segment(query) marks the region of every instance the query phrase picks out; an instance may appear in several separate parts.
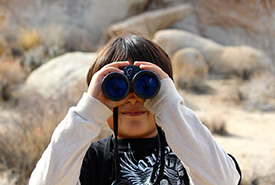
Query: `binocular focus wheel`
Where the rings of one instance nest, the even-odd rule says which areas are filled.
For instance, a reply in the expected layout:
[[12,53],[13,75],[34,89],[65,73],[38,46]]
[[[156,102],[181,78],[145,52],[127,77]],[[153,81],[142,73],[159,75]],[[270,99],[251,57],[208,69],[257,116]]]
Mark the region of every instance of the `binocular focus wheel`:
[[109,99],[113,101],[119,101],[123,99],[129,94],[130,88],[130,84],[128,78],[124,75],[123,74],[114,72],[115,73],[111,73],[105,76],[102,82],[101,86],[103,94]]

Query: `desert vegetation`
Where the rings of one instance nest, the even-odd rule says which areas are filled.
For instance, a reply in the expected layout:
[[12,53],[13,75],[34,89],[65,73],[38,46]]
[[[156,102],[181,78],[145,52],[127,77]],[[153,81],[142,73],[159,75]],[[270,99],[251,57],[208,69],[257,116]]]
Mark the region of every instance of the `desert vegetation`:
[[24,184],[28,182],[28,179],[33,169],[49,142],[53,131],[56,126],[65,114],[67,110],[72,104],[69,97],[67,98],[66,102],[58,101],[58,103],[51,101],[47,101],[40,96],[30,91],[29,93],[21,96],[17,106],[14,108],[16,112],[20,112],[20,118],[14,117],[9,124],[1,125],[0,140],[1,140],[0,145],[0,170],[8,173],[8,178],[15,179],[17,184]]
[[[253,122],[249,116],[259,115],[254,123],[260,128],[265,128],[259,120],[265,120],[270,127],[272,118],[274,123],[275,99],[275,77],[274,68],[275,47],[274,43],[275,33],[274,15],[275,5],[274,1],[264,0],[220,1],[216,0],[184,1],[175,0],[167,1],[157,0],[159,1],[148,1],[142,6],[138,6],[138,14],[183,3],[190,3],[194,9],[189,23],[179,22],[167,28],[187,29],[187,31],[194,30],[196,24],[201,37],[213,39],[224,48],[227,44],[237,46],[245,44],[249,44],[267,54],[271,59],[270,70],[262,71],[248,76],[245,70],[240,73],[232,73],[224,75],[218,74],[211,71],[211,66],[202,51],[197,48],[185,48],[177,52],[171,59],[176,61],[176,68],[180,65],[185,66],[184,70],[178,71],[175,81],[179,90],[189,106],[196,112],[202,121],[225,147],[232,145],[227,138],[233,139],[252,136],[246,136],[237,125],[241,125],[243,120],[238,117],[238,113]],[[19,16],[12,6],[15,1],[0,1],[1,9],[4,13],[0,12],[0,62],[0,173],[8,179],[6,184],[26,184],[31,173],[49,142],[53,131],[56,126],[63,118],[70,106],[75,105],[83,92],[76,89],[70,93],[65,91],[57,98],[49,99],[38,93],[36,89],[29,89],[22,91],[31,75],[44,64],[61,55],[74,51],[83,51],[96,52],[96,48],[100,47],[105,39],[95,41],[78,30],[73,33],[69,31],[68,22],[62,27],[57,23],[51,23],[41,26],[33,25]],[[253,165],[247,161],[246,154],[236,152],[236,156],[246,161],[241,164],[244,169],[244,176],[242,185],[266,185],[275,182],[272,178],[273,170],[267,175],[257,171],[247,172]],[[236,39],[243,37],[243,31],[235,32],[236,38],[222,38],[217,34],[215,38],[208,32],[208,28],[214,32],[218,30],[245,30],[245,42],[241,39]],[[104,34],[102,30],[101,35],[96,35],[97,31],[89,27],[90,35],[95,34],[97,39]],[[275,149],[271,147],[269,156],[273,155]],[[83,86],[82,81],[76,81],[77,86]],[[192,21],[195,16],[198,20],[193,26]],[[108,23],[104,22],[100,28],[106,31],[103,27]],[[242,143],[244,141],[234,140],[230,142]],[[109,21],[113,23],[122,19],[121,15],[120,19]],[[12,19],[17,25],[11,24]],[[133,16],[129,14],[124,19]],[[215,25],[219,29],[212,29]],[[85,31],[85,26],[80,27]],[[260,157],[252,160],[260,160]],[[248,152],[252,151],[249,147]],[[234,67],[238,69],[238,65]]]

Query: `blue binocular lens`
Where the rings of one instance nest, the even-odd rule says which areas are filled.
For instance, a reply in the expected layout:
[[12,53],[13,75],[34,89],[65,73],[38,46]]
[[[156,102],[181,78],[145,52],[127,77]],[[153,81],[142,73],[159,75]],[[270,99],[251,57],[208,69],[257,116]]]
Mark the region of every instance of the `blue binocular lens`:
[[137,96],[143,99],[149,99],[155,96],[158,92],[160,87],[160,83],[157,75],[154,73],[150,71],[140,71],[135,77],[132,82],[133,86],[133,90]]
[[102,91],[105,96],[109,99],[114,101],[118,101],[124,99],[128,94],[130,89],[130,85],[128,80],[126,76],[120,73],[109,73],[103,80],[102,87]]
[[128,65],[130,66],[127,66],[122,69],[125,73],[124,74],[120,73],[111,73],[105,76],[105,77],[102,82],[102,91],[105,96],[106,97],[111,100],[115,101],[119,101],[123,99],[129,94],[130,88],[130,81],[132,81],[132,88],[135,94],[139,97],[143,99],[149,99],[154,97],[158,92],[160,88],[160,81],[158,77],[154,72],[145,70],[141,70],[139,67],[132,65]]

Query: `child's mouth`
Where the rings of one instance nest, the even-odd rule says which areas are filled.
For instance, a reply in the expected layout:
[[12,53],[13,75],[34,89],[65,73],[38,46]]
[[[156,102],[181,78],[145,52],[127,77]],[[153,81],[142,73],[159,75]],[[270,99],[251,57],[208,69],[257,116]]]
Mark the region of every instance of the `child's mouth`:
[[145,114],[146,111],[130,111],[128,112],[122,112],[123,115],[130,116],[139,116]]

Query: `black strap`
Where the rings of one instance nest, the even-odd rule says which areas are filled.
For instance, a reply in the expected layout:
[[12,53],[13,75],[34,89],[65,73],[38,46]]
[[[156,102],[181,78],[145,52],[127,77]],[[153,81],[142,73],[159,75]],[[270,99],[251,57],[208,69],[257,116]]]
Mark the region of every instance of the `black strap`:
[[[162,179],[164,170],[165,162],[165,138],[164,133],[160,127],[158,126],[157,125],[158,135],[159,150],[160,158],[160,167],[158,177],[154,183],[152,184],[155,185],[159,184]],[[156,173],[158,165],[158,161],[155,166],[151,175],[150,182],[151,180],[151,184],[153,182],[155,173]]]
[[99,183],[99,185],[103,185],[107,184],[105,182],[106,179],[109,179],[105,177],[107,170],[107,168],[108,165],[107,164],[109,157],[110,146],[112,139],[113,136],[111,134],[107,139],[104,149],[103,160],[102,166],[101,175]]
[[117,137],[118,133],[118,107],[115,107],[113,110],[113,127],[115,136],[114,149],[114,160],[115,176],[115,181],[118,182],[120,181],[120,171],[119,164],[118,147],[118,141]]

